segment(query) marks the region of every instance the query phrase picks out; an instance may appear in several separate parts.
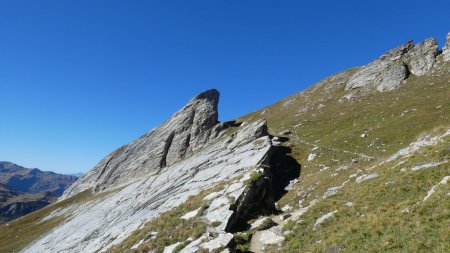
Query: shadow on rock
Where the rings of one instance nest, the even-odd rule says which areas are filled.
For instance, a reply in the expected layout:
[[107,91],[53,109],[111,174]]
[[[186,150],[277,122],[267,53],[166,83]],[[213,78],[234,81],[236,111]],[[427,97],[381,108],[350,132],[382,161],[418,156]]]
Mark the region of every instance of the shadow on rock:
[[301,166],[290,154],[292,150],[290,147],[280,146],[276,147],[270,163],[272,174],[272,188],[274,200],[276,202],[288,192],[285,189],[289,184],[292,180],[299,178],[301,170]]

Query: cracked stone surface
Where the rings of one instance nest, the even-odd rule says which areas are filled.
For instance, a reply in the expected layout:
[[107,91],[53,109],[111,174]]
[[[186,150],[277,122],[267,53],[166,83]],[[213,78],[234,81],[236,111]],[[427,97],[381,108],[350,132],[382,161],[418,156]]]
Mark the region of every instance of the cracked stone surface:
[[198,150],[210,140],[216,138],[222,126],[221,124],[217,124],[218,114],[217,108],[219,99],[219,92],[216,90],[208,90],[191,99],[188,104],[160,126],[150,131],[131,143],[123,146],[113,152],[100,161],[96,166],[64,192],[61,199],[67,198],[86,189],[94,189],[98,191],[108,190],[117,186],[129,183],[132,179],[137,179],[145,175],[157,175],[163,167],[169,166],[187,157]]
[[438,45],[434,38],[430,38],[412,47],[405,56],[407,64],[409,67],[409,71],[413,74],[419,76],[426,74],[430,70],[434,64],[437,56],[439,52]]
[[437,60],[437,57],[439,53],[438,44],[434,38],[430,38],[416,45],[411,41],[389,51],[370,63],[364,66],[350,78],[346,86],[346,90],[361,88],[365,91],[369,91],[376,90],[381,92],[393,90],[399,88],[405,79],[407,79],[410,73],[419,76],[423,75],[429,72]]
[[414,46],[411,40],[405,44],[391,50],[384,54],[374,61],[365,66],[350,78],[346,87],[347,90],[369,86],[374,86],[377,90],[382,91],[390,90],[399,87],[401,83],[407,76],[406,68],[400,60],[400,58]]
[[443,60],[446,61],[450,61],[450,32],[449,32],[446,37],[446,43],[444,47],[442,49]]
[[[64,195],[64,199],[84,189],[94,189],[106,192],[93,200],[72,205],[50,214],[56,216],[66,216],[65,221],[57,227],[28,246],[22,252],[103,252],[113,245],[120,243],[142,224],[153,219],[162,213],[185,202],[189,196],[196,195],[201,191],[224,181],[233,179],[237,182],[239,177],[259,167],[261,161],[265,161],[272,147],[267,131],[266,122],[262,120],[236,128],[234,134],[223,130],[223,124],[217,123],[217,108],[218,93],[211,91],[197,96],[165,123],[133,142],[115,151],[104,159]],[[226,189],[224,194],[234,196],[241,194],[240,182]],[[167,146],[165,142],[174,131],[172,142],[168,149],[165,166],[161,167],[160,163]],[[191,134],[190,144],[180,148],[184,140],[182,136]],[[228,239],[229,235],[220,237],[216,245],[222,245]],[[211,242],[211,248],[215,247],[215,242]]]

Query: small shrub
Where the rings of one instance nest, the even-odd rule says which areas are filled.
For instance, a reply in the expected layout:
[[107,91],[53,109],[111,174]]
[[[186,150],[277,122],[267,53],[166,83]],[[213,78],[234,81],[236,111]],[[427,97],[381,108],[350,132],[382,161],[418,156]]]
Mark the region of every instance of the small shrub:
[[250,185],[259,180],[262,176],[262,174],[256,171],[252,171],[250,175],[250,177],[245,183],[246,185]]
[[214,227],[217,227],[221,225],[223,223],[219,221],[214,221],[210,224]]

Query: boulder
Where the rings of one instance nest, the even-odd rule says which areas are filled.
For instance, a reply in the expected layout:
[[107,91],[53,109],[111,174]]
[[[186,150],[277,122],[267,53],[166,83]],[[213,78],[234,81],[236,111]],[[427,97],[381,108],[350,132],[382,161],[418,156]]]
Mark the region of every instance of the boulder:
[[271,218],[267,217],[264,217],[257,220],[253,223],[251,225],[251,229],[259,231],[261,230],[265,230],[277,225]]
[[229,233],[224,233],[226,234],[220,234],[214,239],[200,245],[200,247],[209,251],[210,252],[212,252],[214,250],[219,249],[226,246],[230,243],[233,238],[233,234]]
[[285,131],[281,131],[280,134],[281,135],[290,135],[292,132],[289,130],[283,130]]
[[267,245],[274,245],[281,244],[284,240],[285,238],[282,236],[278,235],[275,233],[269,230],[267,230],[261,232],[260,241],[262,244]]

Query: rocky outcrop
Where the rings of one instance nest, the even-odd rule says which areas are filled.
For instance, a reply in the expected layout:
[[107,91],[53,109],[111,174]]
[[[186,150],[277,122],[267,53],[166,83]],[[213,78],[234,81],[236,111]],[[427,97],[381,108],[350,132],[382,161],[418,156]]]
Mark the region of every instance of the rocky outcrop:
[[208,90],[191,99],[188,104],[160,126],[152,130],[135,141],[116,150],[99,162],[94,168],[81,178],[65,192],[61,199],[69,197],[86,189],[93,189],[98,192],[119,186],[146,175],[155,175],[159,173],[162,168],[172,165],[190,155],[200,149],[210,140],[218,137],[220,130],[224,128],[223,124],[218,124],[218,112],[217,108],[219,99],[219,92],[216,90]]
[[446,61],[450,61],[450,32],[449,32],[446,37],[446,43],[442,50],[443,60]]
[[408,72],[404,63],[399,59],[413,47],[413,42],[410,41],[405,44],[391,50],[384,54],[374,61],[363,67],[350,78],[345,89],[352,89],[364,87],[369,87],[374,88],[379,91],[391,90],[399,87],[402,81],[407,78]]
[[434,38],[430,38],[416,45],[411,41],[387,52],[374,61],[363,67],[350,78],[346,86],[347,90],[359,88],[362,88],[367,91],[376,90],[381,92],[385,91],[389,91],[400,87],[404,80],[408,78],[409,74],[420,76],[428,73],[435,63],[439,53],[438,44]]
[[404,62],[408,65],[408,68],[411,73],[417,76],[425,75],[432,67],[436,61],[436,58],[439,53],[438,44],[434,38],[430,38],[412,47],[405,56]]
[[238,200],[245,190],[246,180],[245,176],[265,165],[271,153],[272,145],[268,135],[266,122],[262,120],[240,126],[236,123],[232,129],[224,129],[233,124],[217,123],[217,111],[218,91],[211,90],[194,98],[182,109],[160,126],[133,142],[115,151],[104,159],[65,194],[65,198],[85,189],[104,192],[96,195],[90,200],[82,203],[78,203],[56,211],[45,218],[65,217],[65,221],[56,228],[27,247],[23,252],[91,252],[104,251],[113,245],[120,243],[143,224],[157,217],[161,214],[185,202],[189,196],[196,195],[201,191],[223,182],[228,182],[223,192],[216,197],[205,211],[205,219],[209,222],[220,221],[222,225],[216,228],[219,232],[219,236],[214,238],[206,237],[201,242],[203,248],[212,248],[225,243],[230,239],[225,228],[230,218],[237,211],[229,208],[234,204],[233,199]]

